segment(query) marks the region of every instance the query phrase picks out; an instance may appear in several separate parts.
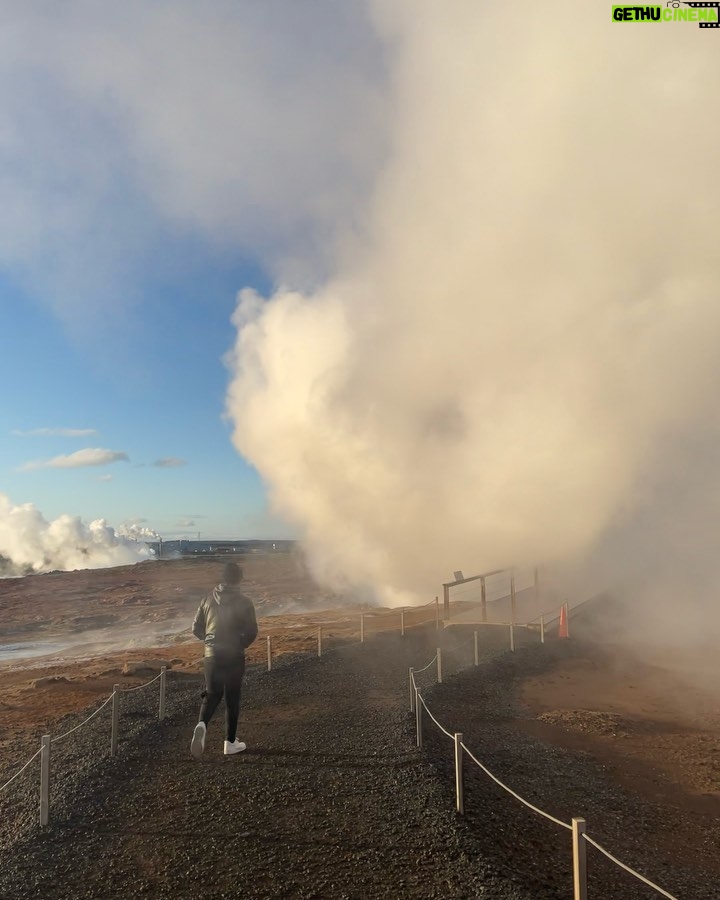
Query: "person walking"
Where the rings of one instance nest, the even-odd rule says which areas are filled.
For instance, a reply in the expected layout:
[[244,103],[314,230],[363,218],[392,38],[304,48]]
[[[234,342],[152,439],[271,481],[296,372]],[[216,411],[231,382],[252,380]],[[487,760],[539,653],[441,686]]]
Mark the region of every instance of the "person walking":
[[229,756],[244,751],[247,745],[237,739],[237,727],[240,707],[242,683],[245,671],[245,651],[257,637],[258,629],[254,605],[238,588],[244,574],[239,566],[231,562],[225,565],[221,582],[200,603],[192,627],[193,634],[204,643],[205,690],[203,691],[198,723],[195,727],[191,743],[191,753],[197,760],[203,755],[208,725],[221,700],[225,698],[226,738],[224,742],[224,754]]

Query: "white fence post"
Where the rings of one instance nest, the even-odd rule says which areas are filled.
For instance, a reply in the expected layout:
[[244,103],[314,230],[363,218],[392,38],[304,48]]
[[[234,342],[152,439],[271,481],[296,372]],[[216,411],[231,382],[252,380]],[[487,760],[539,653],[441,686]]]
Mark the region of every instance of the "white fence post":
[[474,665],[477,666],[479,665],[479,658],[478,637],[478,633],[476,630],[474,633]]
[[116,683],[113,687],[112,718],[111,733],[111,756],[116,756],[118,744],[119,716],[120,685]]
[[586,842],[582,836],[586,830],[586,820],[583,818],[572,818],[572,825],[573,855],[573,879],[574,889],[573,900],[587,900]]
[[436,630],[440,630],[440,616],[439,597],[437,596],[435,597],[436,615]]
[[414,693],[415,689],[413,683],[413,679],[414,667],[409,667],[409,679],[410,701],[410,711],[413,712],[415,711],[415,695]]
[[165,717],[165,703],[166,681],[166,677],[167,667],[162,665],[160,675],[160,687],[159,710],[159,722],[163,722]]
[[44,735],[41,739],[41,767],[40,790],[40,826],[47,826],[49,819],[49,794],[50,772],[50,759],[51,739],[50,735]]
[[422,704],[419,690],[416,689],[415,694],[416,731],[416,743],[418,748],[422,749],[423,744],[422,727]]
[[509,627],[510,627],[510,648],[511,652],[514,652],[515,648],[514,633],[514,627],[512,623],[511,623]]
[[405,637],[405,608],[401,608],[400,614],[401,618],[400,617],[401,627],[401,636]]
[[318,657],[322,657],[322,626],[318,626]]
[[456,801],[456,810],[460,815],[464,815],[464,798],[463,775],[463,758],[462,741],[463,737],[462,733],[455,733],[454,738],[455,746],[454,750],[455,754]]
[[361,614],[360,619],[360,642],[364,644],[364,615]]
[[442,650],[438,646],[437,651],[437,683],[442,683]]
[[545,630],[544,615],[540,615],[540,636],[541,644],[545,644]]
[[267,670],[268,672],[272,670],[272,643],[271,636],[267,636]]

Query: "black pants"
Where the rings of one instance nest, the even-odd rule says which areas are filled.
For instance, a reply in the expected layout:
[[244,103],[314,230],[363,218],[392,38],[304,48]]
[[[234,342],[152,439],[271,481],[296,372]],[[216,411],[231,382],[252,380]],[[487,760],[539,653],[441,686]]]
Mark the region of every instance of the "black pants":
[[245,670],[245,661],[244,657],[230,661],[223,660],[208,656],[204,659],[206,687],[202,694],[203,699],[200,710],[200,720],[207,725],[216,710],[224,695],[226,708],[226,740],[234,742],[236,737],[240,706],[242,682]]

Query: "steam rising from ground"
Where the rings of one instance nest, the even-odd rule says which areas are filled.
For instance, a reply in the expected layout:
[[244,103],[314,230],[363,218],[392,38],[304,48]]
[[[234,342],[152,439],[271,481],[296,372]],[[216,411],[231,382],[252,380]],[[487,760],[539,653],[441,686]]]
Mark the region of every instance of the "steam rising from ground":
[[[610,22],[609,9],[579,12],[557,2],[500,4],[383,1],[375,5],[377,26],[391,55],[394,75],[389,136],[393,152],[364,211],[364,230],[338,254],[334,276],[309,293],[280,289],[268,300],[242,291],[235,319],[238,331],[228,403],[237,447],[267,479],[277,511],[302,526],[318,574],[332,580],[435,593],[456,567],[473,571],[514,563],[590,561],[618,577],[638,541],[657,558],[672,553],[678,529],[672,497],[678,471],[695,486],[683,530],[688,537],[708,514],[703,492],[687,472],[717,421],[720,256],[716,231],[720,191],[715,173],[720,125],[707,108],[720,71],[718,48],[696,25],[622,26]],[[718,492],[717,465],[705,465],[701,473]]]
[[[393,154],[367,206],[365,235],[345,248],[333,279],[307,294],[281,289],[267,301],[242,291],[235,319],[238,335],[228,402],[236,446],[266,477],[277,509],[303,527],[318,572],[326,578],[435,592],[457,567],[476,571],[501,565],[599,558],[613,542],[625,550],[639,537],[659,557],[674,547],[673,506],[655,504],[659,488],[693,463],[687,435],[704,433],[717,422],[720,256],[715,235],[720,188],[713,176],[720,126],[707,112],[707,87],[720,75],[718,50],[695,25],[623,28],[558,4],[377,3],[377,25],[394,53]],[[608,569],[618,578],[622,559],[610,553]],[[707,507],[696,490],[701,510],[690,511],[691,521],[701,520]],[[716,465],[707,474],[718,485]]]
[[14,576],[58,570],[89,569],[130,564],[152,557],[145,545],[121,536],[101,518],[86,525],[79,517],[63,515],[49,523],[32,503],[16,506],[4,495],[0,494],[0,577]]

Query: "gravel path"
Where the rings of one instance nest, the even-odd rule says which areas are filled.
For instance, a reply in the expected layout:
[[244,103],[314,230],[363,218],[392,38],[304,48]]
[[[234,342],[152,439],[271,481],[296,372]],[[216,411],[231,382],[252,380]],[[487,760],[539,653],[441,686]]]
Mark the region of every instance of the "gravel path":
[[[451,742],[429,724],[423,753],[414,748],[414,722],[408,711],[407,667],[424,665],[435,654],[436,632],[415,629],[405,638],[387,635],[333,649],[322,658],[284,659],[271,673],[252,671],[247,678],[240,733],[250,749],[236,758],[223,758],[221,716],[210,725],[205,757],[199,764],[189,756],[189,742],[199,702],[199,679],[168,675],[167,722],[157,725],[157,686],[123,696],[119,756],[109,759],[109,706],[86,726],[54,746],[50,828],[37,830],[37,768],[35,764],[0,797],[0,898],[199,898],[407,898],[534,900],[567,898],[571,892],[569,833],[527,811],[468,764],[466,768],[466,817],[455,816]],[[549,664],[555,651],[523,648],[510,660],[498,633],[489,631],[481,651],[483,665],[472,667],[471,635],[443,633],[445,685],[433,686],[435,667],[419,676],[428,703],[448,730],[462,730],[468,747],[517,790],[562,820],[586,814],[592,835],[682,898],[701,900],[720,897],[717,881],[695,865],[670,865],[654,843],[659,813],[610,787],[584,758],[538,744],[511,729],[517,672]],[[591,899],[656,897],[628,876],[618,877],[609,866],[593,865]],[[630,845],[621,826],[631,819],[638,835]],[[63,731],[84,717],[68,717]]]

